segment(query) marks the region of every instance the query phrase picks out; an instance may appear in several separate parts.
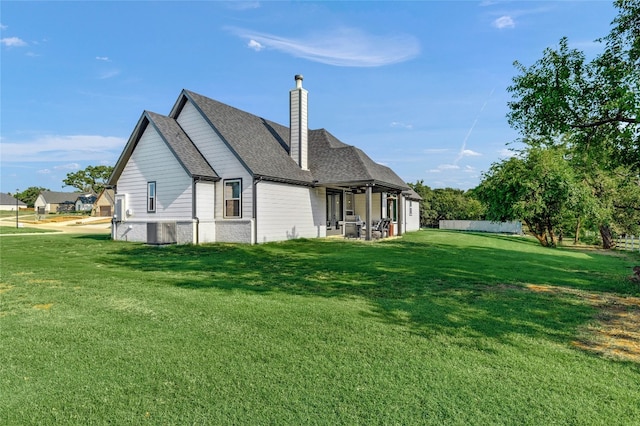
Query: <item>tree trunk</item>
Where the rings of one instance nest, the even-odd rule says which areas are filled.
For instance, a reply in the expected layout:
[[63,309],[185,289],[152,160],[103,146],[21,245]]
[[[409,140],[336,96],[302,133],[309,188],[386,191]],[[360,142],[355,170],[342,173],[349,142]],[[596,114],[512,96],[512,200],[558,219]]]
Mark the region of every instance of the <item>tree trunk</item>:
[[579,236],[581,225],[581,219],[579,216],[577,219],[577,222],[575,230],[574,245],[577,245],[579,242]]
[[548,241],[546,233],[545,231],[539,232],[537,228],[533,226],[533,224],[529,221],[525,220],[525,222],[530,233],[533,234],[542,246],[547,247],[548,245]]
[[547,232],[550,238],[552,247],[557,247],[557,238],[554,232],[553,227],[553,226],[550,221],[547,221]]
[[613,249],[615,246],[615,241],[614,241],[610,227],[606,225],[601,225],[599,228],[602,239],[603,248],[606,249]]

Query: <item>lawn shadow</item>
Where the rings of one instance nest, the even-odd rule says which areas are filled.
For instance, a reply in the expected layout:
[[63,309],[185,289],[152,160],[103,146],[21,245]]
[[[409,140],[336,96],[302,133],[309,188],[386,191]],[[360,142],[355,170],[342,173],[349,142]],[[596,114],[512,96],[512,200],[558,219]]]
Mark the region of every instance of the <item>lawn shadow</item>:
[[275,293],[314,297],[339,298],[363,298],[371,304],[373,315],[423,336],[443,333],[465,337],[487,337],[509,342],[513,333],[567,342],[574,338],[577,328],[593,318],[594,308],[574,294],[553,294],[529,291],[526,285],[549,285],[579,289],[591,292],[615,291],[623,294],[625,290],[618,271],[610,271],[612,259],[583,253],[550,252],[518,237],[510,238],[476,234],[464,248],[440,238],[436,242],[419,236],[373,243],[352,242],[337,240],[297,240],[255,246],[228,244],[156,247],[134,244],[124,246],[103,262],[155,274],[157,280],[186,289],[212,289],[266,294]]
[[111,235],[107,233],[101,233],[99,234],[81,234],[75,235],[72,237],[76,239],[87,240],[103,241],[107,241],[111,240]]

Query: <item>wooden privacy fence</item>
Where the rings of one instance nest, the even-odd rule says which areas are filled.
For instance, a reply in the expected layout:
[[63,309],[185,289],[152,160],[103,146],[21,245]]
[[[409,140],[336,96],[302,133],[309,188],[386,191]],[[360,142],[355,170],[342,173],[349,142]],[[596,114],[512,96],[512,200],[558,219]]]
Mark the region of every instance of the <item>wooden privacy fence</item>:
[[626,235],[622,236],[619,236],[617,240],[617,245],[615,246],[619,249],[632,251],[636,251],[640,252],[640,237],[635,236],[631,235]]

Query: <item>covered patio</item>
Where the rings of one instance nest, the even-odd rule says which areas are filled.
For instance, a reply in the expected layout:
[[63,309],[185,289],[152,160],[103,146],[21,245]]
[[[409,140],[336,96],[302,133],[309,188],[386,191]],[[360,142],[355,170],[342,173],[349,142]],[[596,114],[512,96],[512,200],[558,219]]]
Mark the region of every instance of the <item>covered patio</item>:
[[345,237],[362,238],[369,240],[395,235],[402,235],[403,224],[402,220],[404,203],[403,194],[403,188],[394,187],[389,185],[378,184],[374,182],[354,183],[353,184],[327,187],[327,235],[341,235]]

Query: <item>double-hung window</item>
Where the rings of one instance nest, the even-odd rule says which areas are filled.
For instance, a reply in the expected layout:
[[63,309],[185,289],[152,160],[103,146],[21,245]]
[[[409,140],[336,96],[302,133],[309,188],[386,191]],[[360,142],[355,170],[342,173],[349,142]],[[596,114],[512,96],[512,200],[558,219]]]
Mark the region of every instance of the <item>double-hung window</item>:
[[241,179],[235,179],[231,180],[224,180],[224,218],[241,218],[241,203],[242,181]]
[[157,182],[153,181],[147,183],[147,212],[152,213],[156,212],[156,183]]

